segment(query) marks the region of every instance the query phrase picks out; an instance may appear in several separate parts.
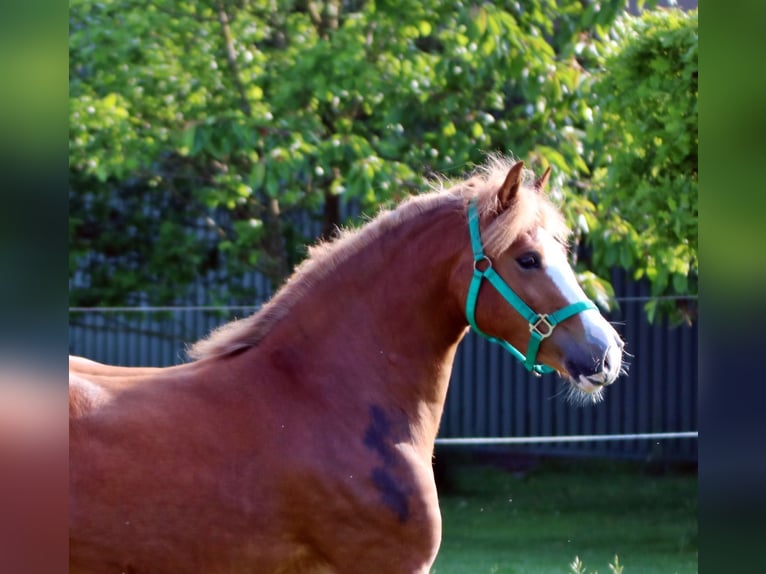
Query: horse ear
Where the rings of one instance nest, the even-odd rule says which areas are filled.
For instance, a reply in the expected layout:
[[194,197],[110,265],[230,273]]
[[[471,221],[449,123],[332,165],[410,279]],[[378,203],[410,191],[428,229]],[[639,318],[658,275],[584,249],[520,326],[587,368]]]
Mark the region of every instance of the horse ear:
[[533,183],[535,188],[538,192],[544,192],[547,186],[549,178],[551,172],[551,168],[552,167],[548,166],[543,175]]
[[524,161],[519,161],[511,167],[498,193],[499,204],[503,210],[507,209],[511,204],[515,197],[522,182],[522,178],[524,165]]

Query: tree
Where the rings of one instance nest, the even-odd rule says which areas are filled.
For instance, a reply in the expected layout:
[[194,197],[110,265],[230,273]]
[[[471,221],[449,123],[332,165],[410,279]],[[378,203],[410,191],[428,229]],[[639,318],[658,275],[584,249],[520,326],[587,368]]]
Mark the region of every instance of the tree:
[[[255,268],[278,286],[303,255],[302,244],[314,240],[300,216],[315,214],[316,232],[328,236],[342,223],[341,206],[355,203],[365,214],[426,187],[432,174],[461,175],[490,151],[513,152],[539,172],[552,163],[554,190],[575,230],[575,249],[586,237],[583,221],[596,222],[597,200],[587,185],[593,160],[582,146],[595,108],[588,94],[592,73],[602,71],[601,41],[627,3],[623,0],[603,2],[528,0],[511,5],[488,3],[468,5],[462,1],[221,0],[177,1],[114,0],[70,3],[70,73],[71,273],[84,288],[72,288],[72,304],[124,304],[145,300],[158,304],[184,300],[196,277],[204,277],[209,302],[252,302],[253,293],[237,289],[237,278]],[[608,298],[608,283],[584,268],[580,265],[587,292],[603,302]]]
[[[678,10],[661,10],[635,17],[625,16],[619,19],[601,46],[607,55],[604,65],[606,73],[597,75],[591,95],[595,112],[588,140],[593,163],[592,196],[598,198],[600,218],[592,219],[589,239],[593,249],[593,263],[596,270],[605,273],[612,266],[619,265],[634,272],[636,278],[646,277],[651,285],[651,293],[655,296],[696,294],[698,276],[697,235],[698,207],[698,129],[698,20],[696,11],[687,14]],[[686,301],[661,305],[672,317],[690,319],[696,309]],[[647,311],[652,318],[658,309],[659,299],[647,303]]]

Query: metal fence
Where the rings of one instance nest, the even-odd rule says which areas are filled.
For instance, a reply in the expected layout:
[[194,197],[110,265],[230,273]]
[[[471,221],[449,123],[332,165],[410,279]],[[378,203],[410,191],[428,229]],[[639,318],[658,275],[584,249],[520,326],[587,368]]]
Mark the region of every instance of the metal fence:
[[[440,438],[463,437],[522,437],[685,432],[697,430],[697,326],[670,326],[663,322],[649,323],[643,310],[647,289],[645,285],[629,281],[618,273],[613,280],[621,299],[620,310],[611,315],[631,354],[629,374],[607,389],[605,400],[601,404],[583,407],[570,405],[563,396],[564,383],[553,375],[532,376],[515,360],[498,346],[470,333],[462,343],[457,355],[440,430]],[[132,309],[94,310],[73,309],[70,313],[70,352],[109,364],[165,366],[185,362],[185,347],[226,321],[250,314],[256,307],[220,308],[177,307],[144,311]],[[697,441],[687,438],[655,440],[551,442],[519,446],[529,453],[685,460],[697,460]]]

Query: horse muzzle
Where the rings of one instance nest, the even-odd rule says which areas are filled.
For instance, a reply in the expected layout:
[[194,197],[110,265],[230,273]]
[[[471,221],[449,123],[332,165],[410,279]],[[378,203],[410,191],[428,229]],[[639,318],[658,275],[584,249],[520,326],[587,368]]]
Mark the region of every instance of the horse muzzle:
[[624,372],[622,357],[624,344],[615,331],[609,325],[609,331],[600,330],[590,331],[584,344],[575,344],[565,351],[564,367],[572,383],[585,393],[591,393],[601,388],[613,384],[620,374]]

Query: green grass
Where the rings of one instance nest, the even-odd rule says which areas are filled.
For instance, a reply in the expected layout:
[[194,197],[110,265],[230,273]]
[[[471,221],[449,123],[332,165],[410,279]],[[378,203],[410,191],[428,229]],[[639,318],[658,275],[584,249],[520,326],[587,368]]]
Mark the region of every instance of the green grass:
[[577,461],[547,461],[522,477],[496,468],[459,465],[449,470],[449,488],[440,491],[443,526],[442,546],[432,572],[436,574],[569,574],[579,571],[572,564],[577,556],[584,567],[580,572],[609,574],[616,554],[625,574],[688,574],[697,572],[697,481],[694,472],[649,473],[647,468],[639,464],[581,460]]

